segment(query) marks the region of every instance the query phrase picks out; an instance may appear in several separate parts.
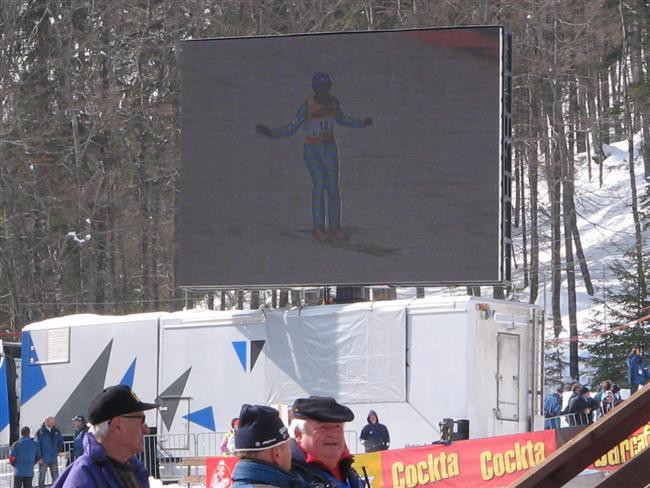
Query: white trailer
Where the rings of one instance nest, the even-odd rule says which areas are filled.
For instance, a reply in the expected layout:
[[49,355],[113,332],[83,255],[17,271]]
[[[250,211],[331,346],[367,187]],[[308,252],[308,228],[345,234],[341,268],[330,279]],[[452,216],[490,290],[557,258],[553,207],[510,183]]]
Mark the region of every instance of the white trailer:
[[77,414],[85,414],[90,398],[103,387],[122,382],[130,385],[144,401],[158,400],[163,408],[147,413],[147,422],[161,434],[214,433],[228,430],[242,403],[291,404],[295,398],[311,394],[330,395],[352,408],[357,418],[346,428],[360,433],[370,409],[377,410],[381,422],[389,427],[393,448],[429,443],[440,438],[438,423],[444,418],[469,419],[471,438],[530,431],[542,390],[542,310],[527,304],[479,298],[459,298],[406,300],[268,310],[224,311],[192,311],[114,316],[78,315],[52,319],[26,326],[23,330],[20,423],[36,429],[47,415],[56,415],[64,434],[71,431],[70,419]]

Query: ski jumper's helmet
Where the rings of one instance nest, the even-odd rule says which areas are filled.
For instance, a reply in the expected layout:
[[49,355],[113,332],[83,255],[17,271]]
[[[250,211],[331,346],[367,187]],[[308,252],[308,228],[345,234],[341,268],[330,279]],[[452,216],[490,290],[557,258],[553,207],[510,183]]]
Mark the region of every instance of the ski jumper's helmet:
[[329,76],[326,72],[317,72],[312,79],[312,87],[314,91],[329,91],[332,85],[332,82]]

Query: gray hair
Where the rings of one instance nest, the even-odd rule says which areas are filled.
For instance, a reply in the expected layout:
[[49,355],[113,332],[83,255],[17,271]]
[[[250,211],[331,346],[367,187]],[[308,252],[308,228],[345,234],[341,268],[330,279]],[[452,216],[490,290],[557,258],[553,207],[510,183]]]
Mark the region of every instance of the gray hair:
[[306,431],[306,421],[307,420],[303,419],[293,418],[289,426],[289,434],[291,438],[296,438],[296,432],[302,433]]
[[95,425],[89,423],[89,428],[88,432],[92,434],[98,441],[105,439],[108,434],[110,419]]

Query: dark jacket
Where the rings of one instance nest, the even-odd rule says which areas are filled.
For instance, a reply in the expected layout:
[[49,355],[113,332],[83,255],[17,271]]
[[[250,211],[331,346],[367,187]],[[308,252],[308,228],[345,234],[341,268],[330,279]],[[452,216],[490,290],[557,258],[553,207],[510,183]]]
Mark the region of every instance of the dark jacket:
[[630,353],[627,358],[628,374],[628,381],[630,385],[635,384],[639,385],[644,384],[646,380],[646,376],[647,366],[644,359],[642,355]]
[[56,426],[49,430],[46,427],[44,422],[41,427],[37,432],[35,439],[39,447],[42,459],[45,464],[51,464],[57,461],[57,456],[63,446],[63,441],[61,433]]
[[71,459],[73,460],[82,455],[84,451],[83,440],[88,430],[88,429],[85,425],[83,428],[75,430],[73,437],[73,441],[71,453]]
[[292,438],[291,442],[292,460],[292,472],[300,479],[312,487],[325,488],[334,488],[347,487],[349,483],[349,488],[363,488],[364,484],[352,467],[353,458],[349,457],[342,459],[339,465],[339,469],[344,480],[343,482],[337,480],[333,474],[323,465],[314,463],[307,463],[305,453]]
[[233,487],[240,488],[251,488],[257,485],[265,485],[280,488],[306,488],[309,486],[292,474],[284,471],[277,466],[259,460],[241,459],[236,465],[232,477],[233,483]]
[[[361,430],[360,438],[365,447],[365,452],[372,452],[385,450],[389,448],[390,438],[387,427],[379,422],[378,416],[374,410],[370,410],[367,419],[368,424]],[[370,418],[373,414],[377,419],[377,423],[371,425]]]
[[[569,417],[569,425],[587,425],[593,423],[593,413],[597,406],[595,401],[591,398],[586,398],[581,395],[577,395],[571,402],[569,406]],[[587,408],[590,411],[587,413]]]
[[40,457],[40,453],[39,448],[36,442],[28,436],[23,436],[13,444],[10,450],[9,456],[15,458],[13,464],[16,477],[32,477],[34,474],[34,466]]
[[[91,433],[86,433],[83,441],[84,451],[83,455],[76,459],[60,476],[52,488],[123,488],[123,484],[108,458],[104,449],[97,441]],[[143,464],[135,457],[131,457],[128,462],[132,466],[138,485],[142,488],[149,488],[148,476]]]

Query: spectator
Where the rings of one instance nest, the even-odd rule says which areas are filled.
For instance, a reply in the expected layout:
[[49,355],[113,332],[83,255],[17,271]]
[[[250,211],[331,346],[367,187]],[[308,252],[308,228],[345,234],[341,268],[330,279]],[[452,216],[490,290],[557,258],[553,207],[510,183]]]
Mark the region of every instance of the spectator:
[[354,414],[350,409],[337,403],[334,398],[312,396],[308,398],[298,399],[294,402],[293,408],[294,418],[305,421],[295,430],[296,438],[292,443],[292,472],[305,482],[311,485],[340,486],[351,488],[362,488],[363,484],[357,474],[352,467],[353,459],[345,443],[344,430],[344,423],[354,420]]
[[14,469],[14,488],[32,488],[32,483],[34,472],[34,466],[38,461],[40,454],[38,445],[34,440],[30,438],[30,428],[25,426],[21,430],[21,438],[12,445],[9,455],[9,460]]
[[390,437],[387,427],[379,422],[377,414],[374,410],[370,410],[367,417],[367,425],[363,427],[360,436],[361,441],[365,448],[365,452],[371,452],[382,451],[388,449],[390,444]]
[[569,410],[572,402],[578,395],[579,397],[579,392],[582,386],[580,383],[576,382],[571,385],[571,394],[567,400],[566,407],[562,410],[561,415],[566,415],[569,425],[575,425],[575,419],[571,416]]
[[584,386],[579,390],[579,395],[572,399],[569,405],[569,413],[573,415],[570,419],[570,425],[587,425],[593,423],[593,413],[595,405],[594,401],[590,396],[590,392],[588,387]]
[[239,419],[234,417],[231,421],[231,429],[223,436],[222,441],[220,446],[220,450],[223,456],[229,456],[234,454],[235,450],[235,434],[238,427]]
[[81,415],[78,415],[72,419],[73,425],[75,429],[73,436],[73,443],[71,453],[71,461],[79,457],[83,454],[83,440],[88,430],[85,417]]
[[612,392],[614,396],[614,406],[616,406],[622,402],[623,401],[621,397],[620,391],[621,389],[619,385],[613,383],[612,388]]
[[639,344],[632,349],[627,358],[628,376],[628,381],[630,385],[630,390],[632,394],[638,390],[639,386],[644,384],[647,379],[647,366],[644,358],[642,349]]
[[600,391],[594,395],[593,399],[595,403],[596,407],[596,413],[598,419],[600,416],[600,407],[603,399],[606,392],[611,392],[612,388],[612,382],[609,380],[603,380],[600,385]]
[[252,405],[243,405],[239,419],[238,428],[235,434],[235,450],[240,459],[236,466],[232,477],[235,488],[252,488],[260,485],[287,488],[308,487],[290,472],[291,466],[291,452],[288,430],[280,418],[277,410],[267,406]]
[[38,487],[44,488],[47,470],[49,469],[53,483],[58,479],[58,453],[62,450],[63,444],[63,439],[59,430],[56,426],[56,419],[51,416],[46,418],[36,435],[36,439],[41,455],[39,462]]
[[613,391],[609,390],[602,393],[600,402],[597,411],[597,417],[598,419],[604,415],[608,413],[614,408],[615,404],[614,396]]
[[557,389],[546,397],[544,401],[544,416],[545,418],[544,429],[560,429],[560,416],[562,409],[562,398],[563,388],[560,384]]
[[144,450],[144,435],[148,434],[150,428],[146,425],[144,411],[157,408],[156,404],[142,403],[126,384],[106,388],[92,400],[89,410],[89,418],[90,428],[83,441],[84,453],[79,457],[66,469],[53,488],[149,488],[149,482],[147,473],[142,462],[137,459],[136,455]]

